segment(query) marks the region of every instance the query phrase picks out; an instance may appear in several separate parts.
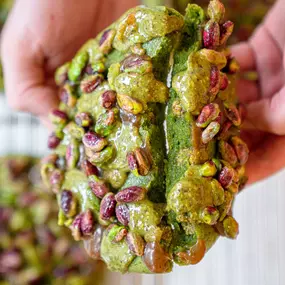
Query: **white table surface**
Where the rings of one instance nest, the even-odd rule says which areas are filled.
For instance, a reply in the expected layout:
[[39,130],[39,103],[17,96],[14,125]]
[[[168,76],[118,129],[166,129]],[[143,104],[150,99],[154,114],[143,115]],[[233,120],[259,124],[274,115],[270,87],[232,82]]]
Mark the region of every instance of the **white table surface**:
[[[272,177],[253,186],[249,187],[237,197],[234,209],[234,215],[240,225],[240,234],[235,242],[222,237],[208,253],[202,262],[195,266],[185,267],[175,267],[173,273],[165,275],[142,275],[130,274],[122,275],[114,273],[105,273],[105,280],[102,285],[196,285],[285,285],[285,224],[284,220],[285,214],[285,170]],[[11,153],[26,153],[39,156],[47,152],[46,145],[47,131],[33,120],[29,114],[13,114],[5,104],[3,96],[0,96],[0,155]]]

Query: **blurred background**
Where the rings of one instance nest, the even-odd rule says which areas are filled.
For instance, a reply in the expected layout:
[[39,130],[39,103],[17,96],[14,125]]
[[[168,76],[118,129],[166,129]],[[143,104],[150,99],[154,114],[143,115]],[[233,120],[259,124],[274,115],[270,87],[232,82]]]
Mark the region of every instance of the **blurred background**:
[[[285,271],[281,269],[285,267],[285,224],[283,220],[285,213],[285,171],[283,171],[266,180],[245,189],[237,198],[235,204],[235,216],[240,225],[240,233],[236,241],[220,238],[204,259],[198,265],[190,267],[176,267],[171,274],[163,275],[137,275],[133,274],[123,275],[108,272],[99,264],[94,264],[96,274],[88,280],[83,278],[76,279],[58,278],[54,269],[49,272],[48,281],[30,284],[96,284],[153,285],[184,285],[188,284],[195,285],[276,285],[285,285]],[[7,105],[3,91],[0,96],[0,156],[5,156],[9,154],[21,154],[41,157],[48,153],[46,143],[48,134],[46,129],[39,123],[37,119],[28,114],[13,112]],[[274,1],[258,0],[223,0],[228,12],[227,17],[235,22],[235,30],[232,43],[247,39]],[[145,0],[146,4],[153,5],[154,3],[171,5],[182,11],[189,1],[183,0],[179,1]],[[12,1],[0,0],[0,20],[2,26],[9,10],[12,5]],[[0,258],[0,285],[9,284],[27,284],[22,280],[9,279],[3,272]],[[3,243],[3,235],[4,229],[0,227],[1,255],[13,242]],[[74,260],[75,264],[83,261],[83,266],[88,267],[87,261],[79,253]],[[7,177],[0,174],[0,191],[4,189],[7,184]],[[2,225],[3,211],[3,198],[0,202],[0,222]],[[194,2],[205,7],[209,1],[199,0]],[[11,229],[10,238],[15,240],[15,230]],[[12,203],[14,214],[17,210],[18,205]],[[48,264],[51,258],[39,261]],[[67,252],[61,258],[67,259]],[[31,228],[36,229],[37,225],[33,224]],[[76,268],[78,274],[83,270]],[[26,185],[24,191],[30,191]],[[46,202],[51,198],[45,198]],[[8,167],[4,165],[4,170]],[[52,204],[48,207],[52,209]]]

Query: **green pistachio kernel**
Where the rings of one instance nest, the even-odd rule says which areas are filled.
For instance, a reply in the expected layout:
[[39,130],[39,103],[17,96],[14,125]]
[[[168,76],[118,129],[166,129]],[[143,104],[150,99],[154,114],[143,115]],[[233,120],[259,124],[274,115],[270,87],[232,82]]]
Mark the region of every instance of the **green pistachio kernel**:
[[89,161],[93,164],[95,165],[98,164],[102,164],[107,162],[113,157],[114,153],[114,148],[112,146],[108,146],[100,152],[93,153],[93,155],[89,157]]
[[136,115],[142,112],[143,110],[143,104],[138,100],[126,95],[122,94],[117,94],[117,100],[120,107],[127,112]]
[[105,72],[106,68],[104,63],[102,62],[94,62],[96,63],[92,64],[92,68],[94,72],[102,73]]
[[64,128],[63,132],[68,135],[72,138],[79,140],[83,140],[82,139],[85,133],[84,129],[76,124],[77,123],[71,122]]
[[70,62],[68,62],[66,63],[57,69],[55,73],[55,81],[58,86],[59,86],[63,85],[66,80],[67,80],[67,76],[70,65]]
[[100,135],[104,137],[110,135],[116,125],[118,109],[112,109],[100,115],[95,125],[95,132]]
[[83,69],[86,65],[88,60],[88,53],[85,51],[78,53],[73,59],[71,63],[70,67],[68,71],[68,77],[71,81],[75,82],[81,74],[81,73]]
[[239,232],[239,226],[236,220],[231,216],[227,216],[223,221],[223,226],[225,235],[229,238],[234,239],[236,238]]
[[222,204],[218,207],[220,214],[220,216],[219,221],[223,221],[226,216],[229,212],[231,208],[233,200],[233,194],[228,191],[225,191],[224,194],[224,200],[223,204]]
[[199,171],[201,176],[210,177],[214,176],[216,174],[217,170],[217,169],[214,162],[213,161],[209,161],[205,163],[201,166],[201,167]]
[[116,237],[121,230],[125,228],[123,226],[113,225],[110,230],[108,234],[108,238],[109,240],[114,242]]
[[67,147],[66,152],[66,160],[67,168],[70,169],[75,168],[79,158],[80,154],[79,148],[79,144],[74,138]]
[[215,158],[212,159],[212,160],[214,163],[218,171],[220,171],[222,169],[222,165],[219,159]]
[[201,220],[205,223],[209,225],[214,225],[217,221],[219,217],[219,212],[215,207],[209,206],[208,206],[201,211],[200,216]]
[[211,182],[212,189],[213,201],[213,202],[215,206],[219,206],[219,205],[223,204],[225,197],[224,189],[223,188],[219,182],[215,179],[214,178]]

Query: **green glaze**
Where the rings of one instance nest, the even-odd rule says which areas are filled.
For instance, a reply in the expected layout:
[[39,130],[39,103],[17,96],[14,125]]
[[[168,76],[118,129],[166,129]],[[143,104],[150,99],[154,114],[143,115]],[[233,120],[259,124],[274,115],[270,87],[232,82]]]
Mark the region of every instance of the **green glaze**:
[[199,114],[203,106],[208,103],[209,99],[209,95],[207,94],[210,84],[210,72],[211,64],[203,57],[198,53],[191,53],[188,58],[187,65],[187,70],[179,73],[174,76],[173,81],[173,89],[177,92],[178,96],[181,101],[182,106],[184,110],[193,114]]
[[179,180],[169,192],[168,195],[168,208],[173,211],[176,215],[176,219],[180,222],[186,222],[195,223],[200,221],[199,214],[206,206],[212,206],[213,204],[212,189],[210,181],[206,178],[202,178],[199,174],[198,167],[194,167],[194,169],[190,168],[188,170],[183,178]]
[[[149,201],[139,201],[141,202],[131,203],[128,205],[130,212],[130,219],[129,226],[132,231],[139,234],[144,237],[147,242],[151,242],[156,240],[162,234],[161,230],[158,226],[160,222],[163,215],[163,205],[155,204]],[[143,215],[144,219],[140,219]]]
[[138,43],[144,43],[154,38],[164,36],[174,31],[181,29],[184,23],[182,15],[177,12],[173,9],[168,8],[164,7],[155,7],[151,9],[147,7],[140,6],[130,10],[124,15],[121,18],[116,26],[117,32],[113,44],[114,48],[120,51],[125,51],[132,45]]
[[141,257],[136,257],[130,265],[128,269],[128,272],[132,272],[136,273],[138,272],[147,274],[151,274],[152,273],[145,264]]
[[101,249],[100,253],[103,260],[107,265],[110,270],[115,271],[125,272],[127,271],[129,266],[136,256],[130,252],[128,248],[128,246],[125,240],[121,241],[122,242],[115,243],[109,238],[108,233],[109,232],[105,231],[102,241],[101,245]]
[[99,116],[105,112],[105,110],[102,106],[101,100],[101,96],[104,92],[105,91],[110,89],[109,85],[106,83],[101,85],[94,91],[94,92],[86,94],[83,93],[77,102],[77,107],[79,112],[86,112],[91,114],[95,119],[96,121],[99,117]]
[[63,184],[62,189],[67,189],[71,190],[76,196],[78,200],[79,199],[82,211],[89,209],[93,210],[95,213],[98,212],[99,208],[100,201],[99,200],[92,192],[88,185],[88,181],[85,175],[81,172],[77,170],[69,170],[65,175],[65,180]]
[[148,73],[143,75],[124,73],[116,77],[114,84],[115,89],[118,94],[123,94],[128,95],[133,98],[138,99],[146,108],[146,104],[152,102],[161,103],[165,103],[168,97],[168,91],[166,85],[159,81],[157,81],[152,73]]

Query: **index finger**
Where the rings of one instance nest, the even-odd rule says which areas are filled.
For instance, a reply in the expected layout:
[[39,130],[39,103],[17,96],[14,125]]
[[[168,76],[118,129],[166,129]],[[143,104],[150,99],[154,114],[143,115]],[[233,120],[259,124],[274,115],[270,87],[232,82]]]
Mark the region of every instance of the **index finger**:
[[40,48],[34,40],[28,29],[23,36],[19,31],[14,31],[9,22],[14,21],[12,13],[3,34],[1,48],[1,52],[3,65],[5,86],[5,92],[7,96],[8,102],[14,109],[27,112],[30,112],[38,116],[47,116],[51,109],[56,108],[58,101],[56,90],[52,85],[48,84],[44,68],[44,56]]
[[241,71],[243,72],[252,71],[256,70],[256,64],[255,53],[253,48],[251,45],[250,41],[246,42],[243,42],[235,45],[231,47],[231,51],[233,56],[236,58],[240,65]]

